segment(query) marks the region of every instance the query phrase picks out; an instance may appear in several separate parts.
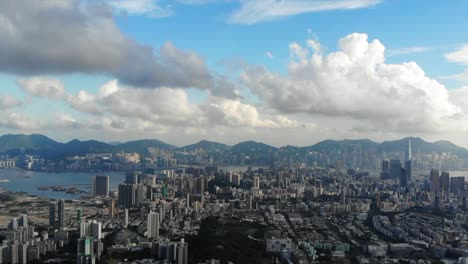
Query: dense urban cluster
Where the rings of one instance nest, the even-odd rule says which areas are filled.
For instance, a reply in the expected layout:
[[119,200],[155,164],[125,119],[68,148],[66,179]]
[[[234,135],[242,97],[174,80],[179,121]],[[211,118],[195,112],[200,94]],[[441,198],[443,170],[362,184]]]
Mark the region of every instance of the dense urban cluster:
[[397,260],[404,260],[410,263],[468,263],[468,218],[464,177],[450,177],[449,172],[433,169],[425,175],[414,175],[410,141],[400,159],[381,160],[379,177],[372,176],[369,172],[348,168],[340,160],[329,166],[306,165],[280,166],[273,162],[267,167],[249,167],[244,171],[227,171],[213,165],[207,166],[167,168],[148,168],[126,172],[125,180],[112,190],[108,175],[96,175],[91,182],[92,191],[79,200],[37,201],[32,198],[21,198],[35,204],[19,215],[17,205],[11,199],[5,203],[0,214],[13,215],[1,232],[0,263],[32,263],[46,260],[50,263],[107,263],[113,261],[124,263],[329,263],[393,263]]

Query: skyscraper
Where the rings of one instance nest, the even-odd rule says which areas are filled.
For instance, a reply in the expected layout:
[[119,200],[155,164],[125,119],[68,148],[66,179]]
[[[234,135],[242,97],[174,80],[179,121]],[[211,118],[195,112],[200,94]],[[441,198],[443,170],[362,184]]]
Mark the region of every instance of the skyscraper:
[[77,252],[77,262],[75,262],[79,264],[90,263],[95,263],[94,249],[93,238],[89,237],[86,237],[78,239]]
[[127,208],[133,207],[135,205],[136,201],[136,185],[132,184],[120,184],[118,187],[118,204]]
[[390,163],[390,179],[400,179],[400,177],[402,170],[401,171],[402,167],[401,162],[400,160],[391,160]]
[[125,183],[128,184],[137,184],[138,182],[138,174],[130,172],[126,174],[126,178]]
[[93,189],[93,195],[98,196],[109,196],[109,176],[99,175],[93,177],[92,185]]
[[450,179],[449,173],[445,171],[442,171],[439,182],[440,186],[440,190],[444,195],[448,195],[449,193],[450,187],[449,183]]
[[407,181],[411,180],[412,174],[412,161],[411,144],[411,140],[408,140],[408,144],[406,149],[405,152],[405,165],[406,177]]
[[49,226],[54,227],[55,225],[56,209],[56,203],[50,203],[49,208]]
[[58,227],[61,229],[65,227],[65,204],[63,199],[60,199],[58,203]]
[[159,236],[159,213],[154,212],[150,211],[149,215],[148,213],[147,224],[147,238],[158,238]]
[[431,185],[431,190],[433,194],[437,194],[439,191],[440,184],[439,181],[439,171],[436,169],[432,169],[430,173]]

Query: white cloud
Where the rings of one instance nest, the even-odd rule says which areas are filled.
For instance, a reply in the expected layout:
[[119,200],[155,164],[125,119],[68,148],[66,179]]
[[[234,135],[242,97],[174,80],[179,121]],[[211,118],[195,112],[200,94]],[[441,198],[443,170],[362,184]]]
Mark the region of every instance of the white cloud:
[[463,82],[468,82],[468,69],[465,69],[464,72],[461,73],[448,76],[444,76],[441,78],[448,79],[452,79],[457,80]]
[[345,117],[359,122],[364,122],[380,130],[395,131],[400,133],[422,131],[438,131],[443,123],[460,113],[460,108],[450,100],[448,92],[443,85],[425,75],[424,71],[414,62],[399,64],[385,64],[385,48],[379,40],[368,41],[367,35],[354,33],[342,38],[339,42],[340,50],[326,55],[314,52],[296,43],[290,43],[291,61],[288,67],[288,76],[282,76],[261,67],[249,69],[242,74],[242,78],[246,86],[264,102],[270,107],[288,115],[303,113],[311,117],[329,116],[328,124],[333,123],[333,119]]
[[11,108],[19,106],[23,104],[23,102],[16,98],[8,94],[1,94],[0,97],[0,110],[10,109]]
[[170,6],[163,6],[159,5],[157,0],[114,0],[109,2],[111,6],[122,12],[133,15],[145,15],[149,17],[156,18],[166,17],[172,15],[173,11],[171,10]]
[[52,99],[62,99],[67,95],[64,86],[60,81],[52,77],[39,76],[31,78],[22,78],[18,79],[18,85],[25,91],[30,94],[34,96],[42,97]]
[[451,62],[460,63],[468,65],[468,44],[465,44],[457,50],[447,54],[445,54],[446,59]]
[[275,20],[279,18],[313,12],[335,10],[358,9],[373,6],[379,4],[382,0],[337,0],[333,1],[329,0],[318,1],[296,0],[240,0],[241,8],[231,15],[228,21],[229,23],[238,24],[254,24],[259,22]]
[[33,118],[27,116],[22,113],[13,111],[2,111],[0,114],[0,127],[3,130],[10,130],[23,132],[26,131],[31,131],[40,129],[44,127],[44,123]]
[[421,53],[429,51],[433,48],[429,47],[423,46],[412,46],[414,47],[409,47],[397,49],[389,50],[388,49],[387,53],[389,56],[400,55],[404,55],[416,53]]
[[[181,127],[196,129],[215,126],[257,128],[262,127],[277,128],[294,127],[304,125],[283,115],[271,114],[261,114],[255,106],[243,103],[238,99],[229,99],[212,95],[208,96],[204,102],[197,104],[191,103],[186,90],[164,87],[153,89],[142,89],[124,86],[120,86],[117,80],[111,80],[99,88],[95,94],[81,90],[75,95],[70,95],[61,98],[77,111],[86,114],[90,117],[86,120],[81,120],[69,115],[60,114],[54,119],[56,124],[60,127],[68,128],[77,127],[90,129],[100,127],[98,124],[107,129],[120,130],[125,130],[133,128],[145,129],[167,127],[174,129]],[[51,78],[49,81],[57,86],[61,85],[60,80]],[[29,82],[29,78],[22,81]]]

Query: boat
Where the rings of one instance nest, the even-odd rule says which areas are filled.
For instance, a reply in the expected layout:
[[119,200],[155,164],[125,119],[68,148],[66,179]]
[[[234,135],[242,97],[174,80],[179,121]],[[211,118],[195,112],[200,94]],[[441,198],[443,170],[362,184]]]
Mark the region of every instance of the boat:
[[0,183],[7,183],[11,181],[7,179],[0,179]]

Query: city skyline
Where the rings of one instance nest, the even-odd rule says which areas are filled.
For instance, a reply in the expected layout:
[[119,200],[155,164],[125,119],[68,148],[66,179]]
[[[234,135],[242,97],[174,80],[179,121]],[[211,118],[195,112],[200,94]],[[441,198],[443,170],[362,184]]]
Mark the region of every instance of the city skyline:
[[1,1],[0,6],[0,37],[5,40],[0,45],[0,133],[45,134],[60,141],[95,139],[107,142],[150,138],[181,145],[197,142],[203,139],[231,144],[251,140],[278,146],[289,144],[303,146],[327,139],[356,139],[367,138],[379,142],[413,136],[421,137],[429,141],[448,140],[466,148],[468,143],[465,135],[468,129],[467,84],[468,19],[462,11],[468,9],[466,1],[452,1],[449,5],[433,1],[344,0],[336,1],[195,1],[107,0],[97,4],[90,1],[69,0],[36,2]]

